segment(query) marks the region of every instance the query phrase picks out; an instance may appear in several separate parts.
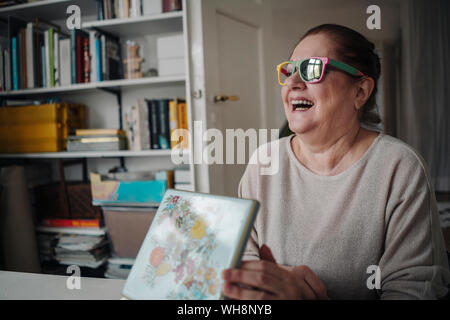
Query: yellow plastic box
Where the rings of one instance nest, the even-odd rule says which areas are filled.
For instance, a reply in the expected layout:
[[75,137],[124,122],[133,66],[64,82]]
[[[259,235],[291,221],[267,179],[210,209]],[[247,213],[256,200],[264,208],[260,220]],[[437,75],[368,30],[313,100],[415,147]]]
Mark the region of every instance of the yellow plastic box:
[[12,107],[0,107],[0,152],[5,153],[40,152],[55,152],[65,150],[67,136],[76,129],[80,129],[85,128],[85,106],[81,104],[56,103],[52,104]]

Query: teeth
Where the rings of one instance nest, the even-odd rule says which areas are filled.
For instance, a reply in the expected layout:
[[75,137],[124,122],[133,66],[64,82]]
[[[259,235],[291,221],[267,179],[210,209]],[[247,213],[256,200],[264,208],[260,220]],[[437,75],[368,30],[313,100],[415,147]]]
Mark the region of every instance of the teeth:
[[308,105],[312,106],[313,104],[313,102],[307,100],[303,100],[304,99],[300,100],[293,100],[291,101],[292,105],[296,105],[301,104]]

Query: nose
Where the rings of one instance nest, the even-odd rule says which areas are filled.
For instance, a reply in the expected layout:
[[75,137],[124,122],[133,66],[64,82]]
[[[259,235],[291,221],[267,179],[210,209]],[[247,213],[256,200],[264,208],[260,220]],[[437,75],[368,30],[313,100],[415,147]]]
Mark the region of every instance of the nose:
[[306,88],[306,84],[301,78],[298,71],[296,71],[293,75],[286,79],[286,86],[288,86],[291,90],[294,89],[300,89],[302,90]]

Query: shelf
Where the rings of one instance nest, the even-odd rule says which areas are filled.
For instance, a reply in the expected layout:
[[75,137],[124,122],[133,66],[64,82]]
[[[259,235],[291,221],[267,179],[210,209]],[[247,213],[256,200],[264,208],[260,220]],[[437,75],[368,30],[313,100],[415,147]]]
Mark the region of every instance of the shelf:
[[82,16],[92,15],[96,15],[96,6],[95,1],[89,0],[44,0],[34,2],[15,5],[0,8],[0,17],[5,17],[9,15],[12,15],[23,18],[22,19],[31,21],[38,17],[47,20],[54,20],[65,19],[69,16],[66,10],[69,5],[78,5],[80,8]]
[[[0,154],[0,159],[4,158],[15,159],[65,159],[88,158],[106,158],[129,157],[170,157],[172,150],[150,150],[136,151],[125,150],[121,151],[95,151],[73,152],[64,151],[60,152],[51,152],[29,153],[8,153]],[[183,153],[183,158],[187,157],[190,151],[184,150]]]
[[113,88],[119,88],[131,86],[154,85],[174,84],[175,83],[185,82],[186,77],[182,75],[180,76],[152,77],[136,79],[130,79],[112,80],[97,82],[77,84],[56,87],[46,88],[22,89],[20,90],[0,92],[0,97],[47,94],[61,93],[84,90],[92,90],[104,88],[104,89]]
[[182,23],[183,11],[177,11],[146,16],[142,16],[133,18],[111,19],[86,22],[82,24],[82,29],[87,29],[94,28],[102,30],[120,37],[125,37],[130,36],[134,37],[139,36],[145,36],[155,34],[179,32],[183,32],[183,25]]

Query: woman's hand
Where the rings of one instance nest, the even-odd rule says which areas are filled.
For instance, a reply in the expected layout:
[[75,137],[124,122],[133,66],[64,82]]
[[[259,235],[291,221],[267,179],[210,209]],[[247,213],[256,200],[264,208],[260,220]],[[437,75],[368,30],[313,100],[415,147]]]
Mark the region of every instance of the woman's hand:
[[[325,285],[307,266],[289,267],[277,264],[269,248],[264,244],[260,250],[260,256],[262,260],[256,261],[244,261],[239,269],[230,269],[224,270],[223,275],[225,282],[223,290],[223,294],[228,297],[234,299],[252,300],[279,299],[285,300],[296,299],[329,299],[327,295]],[[245,285],[244,287],[236,285],[238,284]]]

